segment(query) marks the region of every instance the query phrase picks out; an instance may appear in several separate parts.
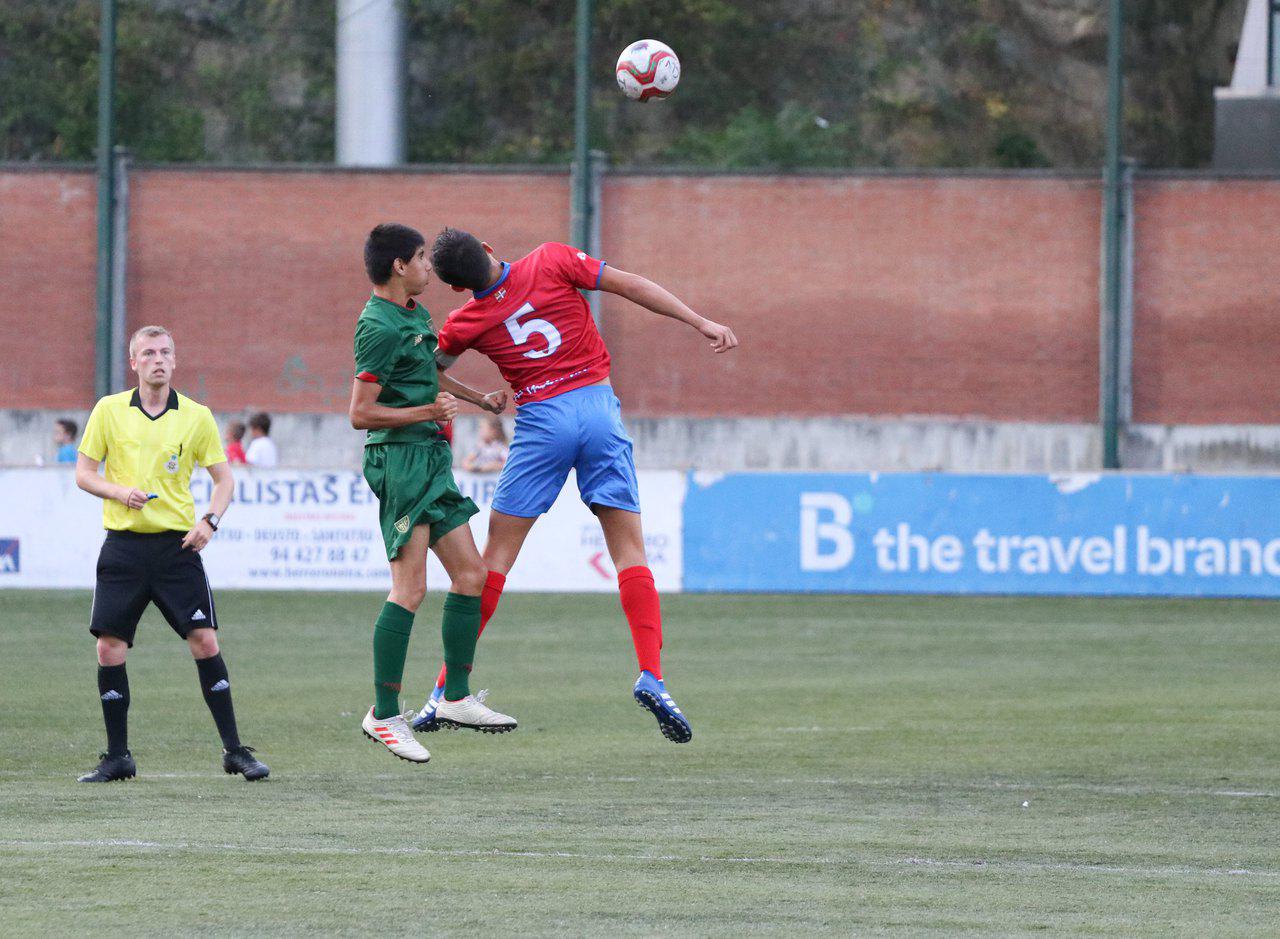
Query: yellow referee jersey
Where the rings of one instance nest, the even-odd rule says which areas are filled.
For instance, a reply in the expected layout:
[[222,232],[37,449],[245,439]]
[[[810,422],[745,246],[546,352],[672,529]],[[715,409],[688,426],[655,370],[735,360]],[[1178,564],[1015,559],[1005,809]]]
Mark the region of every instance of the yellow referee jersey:
[[105,461],[105,476],[108,481],[159,495],[139,510],[130,509],[115,500],[104,500],[104,528],[149,533],[175,530],[185,532],[195,525],[194,504],[190,489],[190,478],[196,465],[208,467],[226,461],[214,416],[208,408],[171,389],[165,409],[154,418],[142,410],[138,389],[104,397],[97,402],[88,421],[78,450],[93,460]]

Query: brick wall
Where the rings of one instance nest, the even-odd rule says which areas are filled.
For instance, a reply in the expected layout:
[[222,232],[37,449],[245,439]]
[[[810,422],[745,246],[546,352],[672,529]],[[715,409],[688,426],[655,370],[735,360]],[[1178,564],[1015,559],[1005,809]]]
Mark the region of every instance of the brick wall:
[[96,309],[96,187],[92,172],[0,171],[0,334],[3,338],[3,367],[0,371],[0,408],[80,409],[92,402],[94,389]]
[[[399,220],[419,228],[430,238],[447,223],[501,234],[500,246],[517,252],[529,250],[543,240],[567,237],[568,193],[565,179],[554,176],[353,173],[165,171],[140,172],[133,183],[130,232],[129,327],[160,323],[175,331],[179,360],[177,385],[214,408],[346,412],[353,374],[352,337],[355,321],[370,292],[362,261],[363,241],[375,223]],[[440,319],[462,296],[434,282],[423,300]],[[496,370],[477,360],[459,370],[458,378],[489,384],[498,381]]]
[[1141,181],[1135,189],[1134,420],[1141,422],[1204,424],[1219,423],[1280,424],[1280,180],[1201,180],[1171,179]]
[[[631,415],[744,415],[913,414],[1088,423],[1096,419],[1100,192],[1093,181],[1042,177],[928,177],[615,176],[605,181],[603,255],[616,266],[651,275],[706,314],[732,323],[744,345],[738,353],[717,358],[687,329],[608,297],[603,328],[615,357],[615,382]],[[138,170],[131,178],[128,299],[130,328],[158,321],[178,335],[178,387],[222,410],[344,411],[350,390],[352,324],[369,291],[360,260],[364,235],[377,221],[403,220],[431,234],[447,223],[469,228],[514,258],[544,240],[567,238],[568,182],[564,175],[206,170]],[[1280,181],[1146,179],[1136,194],[1135,418],[1143,422],[1280,422],[1280,367],[1271,328],[1279,315]],[[0,407],[75,408],[92,403],[95,200],[90,172],[0,170],[0,324],[7,338]],[[456,374],[471,383],[494,388],[495,370],[469,355]],[[438,319],[462,298],[434,283],[424,299]]]
[[1097,411],[1097,305],[1099,197],[1095,184],[1060,180],[872,177],[832,178],[652,177],[613,179],[604,193],[604,252],[611,262],[658,278],[702,313],[731,322],[743,345],[739,355],[714,357],[680,327],[648,316],[621,302],[606,302],[608,341],[618,354],[617,383],[630,412],[648,414],[932,414],[1054,421],[1092,420]]

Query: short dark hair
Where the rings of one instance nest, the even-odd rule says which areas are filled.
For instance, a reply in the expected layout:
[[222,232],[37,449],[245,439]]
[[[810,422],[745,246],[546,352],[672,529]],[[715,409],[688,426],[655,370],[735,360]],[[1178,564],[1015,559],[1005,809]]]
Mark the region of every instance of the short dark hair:
[[245,434],[246,430],[244,422],[236,420],[229,423],[227,429],[227,433],[233,440],[238,441],[242,440]]
[[469,289],[475,291],[482,290],[489,286],[490,274],[490,257],[479,240],[469,232],[446,227],[436,238],[431,251],[432,267],[440,280],[451,286]]
[[392,277],[394,260],[408,262],[425,242],[423,235],[411,227],[394,223],[384,223],[376,226],[369,234],[364,247],[364,258],[367,275],[374,285],[385,285]]
[[270,415],[265,412],[259,412],[252,415],[249,419],[248,423],[250,427],[259,430],[265,435],[269,435],[272,421]]
[[78,426],[76,422],[70,419],[58,419],[54,422],[61,427],[70,438],[75,439],[78,432]]

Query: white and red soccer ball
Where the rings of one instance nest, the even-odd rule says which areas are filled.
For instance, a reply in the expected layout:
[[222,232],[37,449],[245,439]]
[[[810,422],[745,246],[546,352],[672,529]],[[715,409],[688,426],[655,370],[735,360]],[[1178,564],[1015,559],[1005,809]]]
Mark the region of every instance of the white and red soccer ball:
[[670,47],[658,40],[642,40],[633,43],[624,49],[617,62],[616,75],[618,86],[627,97],[633,100],[645,101],[667,97],[674,91],[680,80],[681,70],[679,59]]

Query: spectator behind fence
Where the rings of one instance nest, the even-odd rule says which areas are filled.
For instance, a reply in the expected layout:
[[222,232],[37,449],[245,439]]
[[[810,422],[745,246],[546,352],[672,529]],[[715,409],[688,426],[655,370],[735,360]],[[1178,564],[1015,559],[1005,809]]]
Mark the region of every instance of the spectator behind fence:
[[56,463],[76,463],[77,459],[76,439],[78,432],[78,426],[76,422],[69,419],[57,419],[55,423],[53,438],[56,448]]
[[278,462],[278,453],[276,445],[269,435],[272,421],[270,416],[264,412],[258,412],[251,416],[248,423],[251,440],[245,451],[246,462],[250,465],[265,468],[275,468]]
[[232,421],[227,425],[225,433],[225,452],[229,464],[243,464],[247,463],[245,451],[242,443],[246,430],[245,424],[240,421]]
[[480,442],[464,460],[462,465],[464,470],[485,473],[500,472],[507,460],[509,449],[507,435],[501,418],[496,415],[489,415],[482,422],[480,434]]

